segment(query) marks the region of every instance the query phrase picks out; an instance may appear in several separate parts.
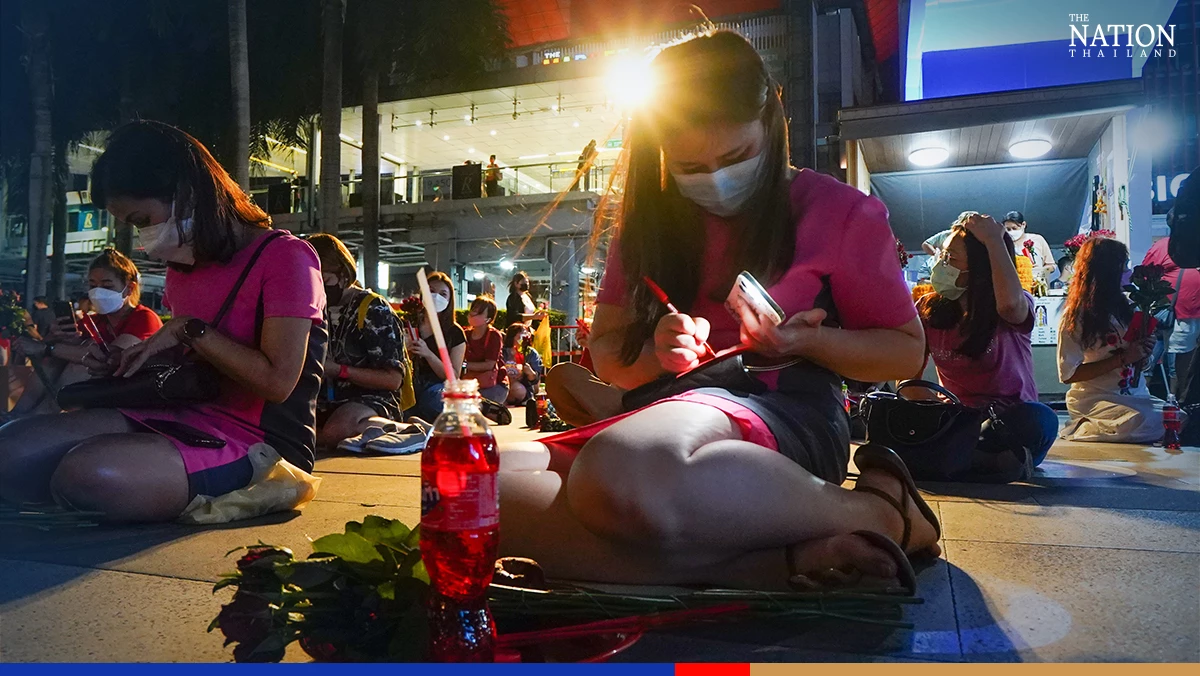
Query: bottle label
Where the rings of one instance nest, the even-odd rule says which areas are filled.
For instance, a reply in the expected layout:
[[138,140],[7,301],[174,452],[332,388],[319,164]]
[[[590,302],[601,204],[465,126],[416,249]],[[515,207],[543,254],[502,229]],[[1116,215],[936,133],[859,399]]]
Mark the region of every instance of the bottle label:
[[425,529],[448,531],[471,530],[498,526],[499,520],[499,503],[498,476],[494,473],[440,471],[436,473],[437,479],[433,482],[423,478],[421,500],[421,526]]

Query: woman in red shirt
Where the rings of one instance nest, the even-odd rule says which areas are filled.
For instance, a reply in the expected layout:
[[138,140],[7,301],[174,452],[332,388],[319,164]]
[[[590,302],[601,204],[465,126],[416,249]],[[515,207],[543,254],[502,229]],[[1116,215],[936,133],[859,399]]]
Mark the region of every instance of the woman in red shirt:
[[478,380],[480,394],[484,399],[504,405],[507,399],[509,387],[505,371],[501,366],[501,354],[503,346],[503,335],[491,325],[497,313],[497,306],[491,296],[481,295],[472,302],[468,315],[467,343],[465,359],[465,378]]
[[[114,249],[104,249],[90,264],[88,275],[88,299],[95,313],[84,315],[93,322],[100,337],[111,352],[117,353],[147,339],[162,327],[162,321],[155,312],[139,303],[141,290],[139,273],[133,261]],[[69,319],[62,319],[51,327],[50,335],[43,342],[25,338],[19,341],[21,349],[31,358],[43,360],[43,367],[54,380],[56,388],[89,378],[91,369],[102,369],[106,359],[102,350],[88,335],[81,325]],[[53,397],[47,397],[41,380],[33,379],[26,386],[25,393],[14,408],[13,417],[36,413],[51,413],[60,411]]]

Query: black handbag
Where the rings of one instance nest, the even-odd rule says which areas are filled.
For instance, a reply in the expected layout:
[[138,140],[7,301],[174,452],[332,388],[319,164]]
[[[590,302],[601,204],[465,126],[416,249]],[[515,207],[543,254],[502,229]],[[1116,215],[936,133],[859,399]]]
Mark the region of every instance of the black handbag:
[[766,385],[753,374],[757,372],[780,370],[798,363],[799,359],[780,364],[757,366],[748,364],[745,358],[748,352],[736,351],[726,355],[712,359],[683,374],[669,374],[627,392],[622,397],[622,409],[627,412],[639,409],[657,401],[689,391],[702,388],[719,388],[743,394],[760,394],[766,391]]
[[[871,392],[860,403],[867,428],[867,441],[891,448],[903,459],[914,479],[933,481],[967,480],[972,470],[973,458],[986,412],[964,406],[954,394],[937,384],[922,380],[910,380],[899,383],[895,394],[884,392]],[[921,386],[945,396],[948,401],[907,399],[903,397],[904,389]]]
[[[151,360],[131,377],[100,377],[64,386],[57,394],[58,405],[65,410],[97,408],[160,408],[213,401],[220,395],[220,375],[214,367],[181,349],[168,352]],[[216,315],[209,324],[212,329],[216,329],[232,306],[247,277],[267,245],[284,233],[276,231],[265,236],[251,257]]]

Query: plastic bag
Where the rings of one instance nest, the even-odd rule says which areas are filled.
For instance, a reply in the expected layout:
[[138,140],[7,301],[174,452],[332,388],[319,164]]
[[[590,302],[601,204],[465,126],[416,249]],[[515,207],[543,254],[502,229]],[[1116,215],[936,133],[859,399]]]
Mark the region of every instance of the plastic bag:
[[300,509],[314,498],[321,480],[284,460],[274,448],[263,442],[250,447],[248,455],[254,469],[253,479],[246,487],[218,497],[199,495],[194,498],[177,520],[182,523],[195,524],[216,524],[251,518],[271,513]]
[[544,364],[548,365],[552,363],[551,358],[551,335],[550,322],[548,317],[542,319],[538,327],[535,331],[532,342],[532,346],[541,356]]

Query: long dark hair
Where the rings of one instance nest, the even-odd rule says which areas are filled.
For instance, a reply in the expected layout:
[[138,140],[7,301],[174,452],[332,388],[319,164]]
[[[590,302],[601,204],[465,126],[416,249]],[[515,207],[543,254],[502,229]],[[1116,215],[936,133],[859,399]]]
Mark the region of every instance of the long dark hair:
[[452,326],[456,326],[455,315],[455,310],[456,306],[454,285],[450,277],[445,273],[438,270],[427,275],[427,282],[431,283],[435,281],[440,282],[447,286],[450,292],[448,307],[437,315],[439,323],[443,336],[450,336],[449,330]]
[[[97,207],[104,209],[111,198],[157,199],[174,204],[174,213],[183,238],[181,220],[191,215],[194,219],[190,240],[196,262],[228,262],[239,249],[234,227],[237,223],[264,228],[270,228],[271,218],[254,203],[199,141],[178,128],[157,121],[135,121],[116,128],[109,137],[107,148],[93,165],[91,199]],[[171,262],[175,268],[188,268]]]
[[681,195],[664,161],[663,142],[679,129],[701,127],[718,123],[744,124],[760,120],[765,127],[764,168],[760,183],[739,220],[746,224],[739,237],[737,250],[730,252],[728,269],[718,271],[729,283],[717,285],[721,290],[730,288],[739,270],[748,270],[766,284],[774,283],[793,262],[796,232],[789,202],[790,171],[786,122],[778,85],[772,79],[759,55],[745,38],[731,31],[705,33],[664,49],[649,66],[656,85],[654,102],[633,116],[625,143],[623,191],[618,218],[619,253],[626,278],[632,320],[626,329],[620,357],[627,365],[635,362],[665,310],[642,281],[646,275],[658,283],[684,313],[690,311],[698,297],[705,240],[702,210]]
[[[951,227],[952,236],[963,237],[967,250],[968,282],[965,294],[966,300],[965,312],[959,301],[946,298],[935,292],[928,294],[919,300],[917,306],[921,319],[932,328],[940,330],[958,329],[965,338],[955,351],[971,359],[980,358],[987,350],[995,335],[1000,319],[997,308],[990,257],[986,245],[967,230],[963,223],[976,212],[963,212]],[[1011,239],[1006,235],[1003,240],[1010,258],[1015,258],[1015,250]]]
[[509,284],[510,293],[517,294],[523,293],[520,287],[521,282],[524,282],[527,291],[530,284],[529,276],[523,271],[517,271],[512,277]]
[[1129,251],[1121,241],[1105,238],[1091,238],[1078,251],[1074,265],[1075,273],[1070,285],[1063,315],[1063,330],[1079,336],[1080,344],[1086,348],[1096,345],[1111,332],[1113,318],[1127,326],[1133,317],[1133,308],[1123,292],[1121,281],[1129,259]]

